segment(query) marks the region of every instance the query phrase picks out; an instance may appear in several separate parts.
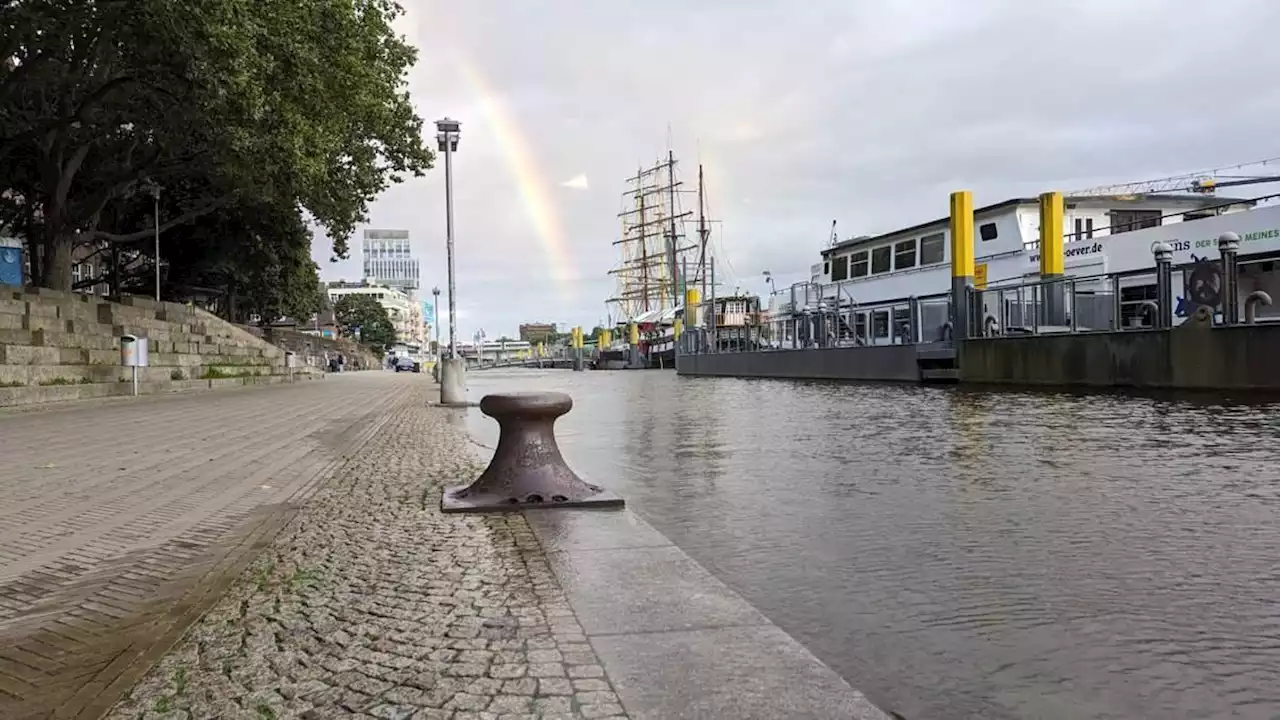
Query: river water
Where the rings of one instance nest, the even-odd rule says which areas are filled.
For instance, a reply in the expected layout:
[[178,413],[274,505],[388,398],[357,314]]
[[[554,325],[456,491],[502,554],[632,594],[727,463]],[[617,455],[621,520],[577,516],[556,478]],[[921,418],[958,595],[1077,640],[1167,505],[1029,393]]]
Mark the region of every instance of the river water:
[[[952,387],[688,378],[667,371],[589,372],[507,370],[471,374],[471,396],[510,390],[561,390],[573,395],[576,407],[556,425],[564,455],[581,476],[622,493],[629,506],[882,707],[908,718],[1126,718],[1280,718],[1280,404],[1093,394],[973,391]],[[466,423],[479,443],[496,443],[496,423],[471,409]]]

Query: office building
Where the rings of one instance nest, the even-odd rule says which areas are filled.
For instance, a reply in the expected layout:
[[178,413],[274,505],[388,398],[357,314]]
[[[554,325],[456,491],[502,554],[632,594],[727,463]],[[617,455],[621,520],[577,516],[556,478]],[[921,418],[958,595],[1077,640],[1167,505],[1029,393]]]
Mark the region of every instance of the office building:
[[375,283],[407,292],[412,292],[420,287],[420,270],[419,261],[413,257],[408,230],[366,229],[363,236],[363,277]]

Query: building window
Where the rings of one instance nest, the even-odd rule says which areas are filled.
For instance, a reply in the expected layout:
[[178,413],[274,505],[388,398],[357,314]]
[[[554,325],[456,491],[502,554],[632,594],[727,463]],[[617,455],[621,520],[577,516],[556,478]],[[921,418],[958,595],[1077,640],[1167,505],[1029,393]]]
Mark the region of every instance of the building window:
[[912,268],[916,266],[917,256],[916,258],[917,242],[914,238],[909,240],[899,242],[894,245],[894,269],[897,270]]
[[854,278],[858,278],[867,276],[869,271],[868,258],[868,252],[864,250],[855,252],[850,257],[850,276]]
[[997,227],[995,223],[985,223],[979,226],[979,234],[982,241],[990,241],[996,239],[998,235]]
[[920,265],[924,266],[942,263],[944,260],[944,249],[945,245],[943,233],[937,233],[925,236],[920,239]]
[[1160,210],[1111,210],[1111,233],[1117,233],[1161,226],[1162,214]]
[[845,280],[848,276],[848,256],[840,256],[833,259],[831,278],[833,282]]
[[872,313],[872,328],[874,338],[887,338],[889,335],[889,314],[887,310],[877,310]]
[[890,272],[891,268],[892,254],[892,248],[888,245],[871,249],[871,273],[876,274]]
[[1070,241],[1076,241],[1093,238],[1093,218],[1076,218],[1074,221],[1074,227],[1075,231]]

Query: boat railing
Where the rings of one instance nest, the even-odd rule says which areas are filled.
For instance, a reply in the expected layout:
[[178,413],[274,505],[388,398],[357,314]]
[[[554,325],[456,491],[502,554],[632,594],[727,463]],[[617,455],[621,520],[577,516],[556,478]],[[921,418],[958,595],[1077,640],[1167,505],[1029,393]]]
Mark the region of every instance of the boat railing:
[[1208,307],[1210,320],[1217,324],[1276,322],[1280,319],[1273,311],[1259,318],[1258,307],[1269,308],[1272,298],[1265,292],[1239,290],[1239,268],[1271,261],[1265,257],[1238,262],[1233,258],[1229,266],[1236,277],[1229,279],[1223,276],[1224,261],[1207,258],[1175,267],[1168,260],[1154,267],[1118,272],[1051,278],[1014,279],[970,290],[968,337],[990,337],[1163,329],[1178,326],[1194,315],[1199,307]]
[[[860,302],[841,284],[798,283],[792,287],[774,293],[773,312],[760,314],[745,325],[726,327],[717,324],[714,332],[707,328],[692,328],[681,341],[681,352],[727,352],[823,349],[864,346],[917,344],[950,341],[950,298],[947,292],[867,303]],[[810,302],[798,306],[790,302],[778,302],[778,295]]]

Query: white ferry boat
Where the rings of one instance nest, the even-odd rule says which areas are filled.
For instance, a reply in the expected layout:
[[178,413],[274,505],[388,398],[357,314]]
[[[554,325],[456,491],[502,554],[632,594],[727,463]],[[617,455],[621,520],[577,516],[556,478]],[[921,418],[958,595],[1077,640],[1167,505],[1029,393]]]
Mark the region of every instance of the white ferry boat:
[[[805,341],[796,337],[799,318],[806,312],[836,311],[841,319],[833,328],[835,344],[880,345],[943,339],[951,284],[949,218],[945,217],[880,235],[857,237],[821,250],[822,262],[811,266],[811,280],[778,291],[770,304],[770,319],[774,321],[778,347],[799,347]],[[1173,247],[1175,268],[1218,258],[1217,237],[1228,230],[1239,234],[1240,298],[1260,289],[1280,300],[1280,205],[1259,205],[1253,200],[1189,194],[1152,194],[1065,197],[1065,276],[1083,278],[1154,268],[1152,244],[1161,241]],[[1017,198],[975,209],[975,289],[994,290],[1039,280],[1039,201],[1035,198]],[[1125,279],[1119,284],[1122,323],[1127,327],[1148,322],[1150,301],[1155,297],[1154,273]],[[1185,317],[1190,309],[1183,301],[1185,283],[1174,274],[1175,316]],[[914,301],[920,315],[915,338],[902,337]],[[1280,307],[1258,307],[1258,321],[1280,320]]]

